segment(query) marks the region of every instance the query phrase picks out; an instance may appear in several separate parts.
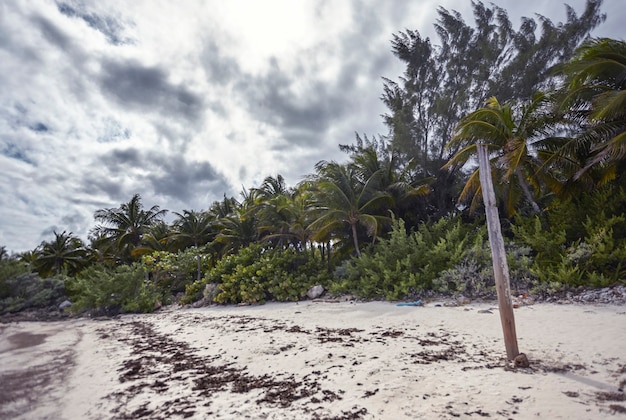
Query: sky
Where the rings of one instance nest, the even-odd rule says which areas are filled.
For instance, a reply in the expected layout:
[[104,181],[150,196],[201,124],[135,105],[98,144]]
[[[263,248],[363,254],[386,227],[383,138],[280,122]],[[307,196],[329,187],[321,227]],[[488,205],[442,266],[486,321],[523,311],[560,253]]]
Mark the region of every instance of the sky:
[[[406,29],[416,30],[438,43],[433,27],[438,6],[461,12],[467,22],[472,22],[471,2],[458,0],[297,0],[133,0],[88,1],[84,0],[13,0],[0,3],[0,245],[11,253],[31,250],[65,230],[85,239],[96,224],[92,215],[98,209],[119,207],[138,192],[146,209],[156,205],[169,210],[168,221],[175,217],[172,212],[208,209],[213,202],[260,185],[265,177],[281,174],[292,187],[314,171],[314,165],[321,160],[346,160],[338,145],[354,143],[355,133],[371,135],[388,133],[380,115],[387,111],[380,100],[384,77],[396,80],[405,69],[390,51],[392,35]],[[566,21],[564,2],[550,0],[493,1],[507,11],[516,30],[522,16],[534,17],[536,12],[556,22]],[[592,35],[624,39],[622,30],[625,14],[622,0],[605,0],[603,7],[608,19]],[[568,0],[579,15],[586,1]]]

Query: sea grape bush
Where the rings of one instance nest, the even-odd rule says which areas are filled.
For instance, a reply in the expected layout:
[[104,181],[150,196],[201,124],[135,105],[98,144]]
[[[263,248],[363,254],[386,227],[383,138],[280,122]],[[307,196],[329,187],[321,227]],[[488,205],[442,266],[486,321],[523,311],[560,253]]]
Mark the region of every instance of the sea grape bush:
[[199,299],[206,285],[211,283],[218,284],[218,292],[215,297],[215,301],[219,303],[262,303],[270,300],[281,301],[296,301],[304,297],[311,286],[318,284],[327,286],[330,280],[330,276],[325,265],[319,257],[309,252],[302,252],[291,249],[269,248],[260,244],[253,244],[240,250],[237,254],[229,255],[218,261],[214,267],[208,271],[202,281],[195,282],[187,287],[187,292],[184,302],[190,302]]
[[512,227],[515,242],[530,248],[533,261],[530,269],[536,279],[534,290],[540,293],[553,293],[569,287],[589,286],[594,287],[602,287],[626,282],[626,267],[623,262],[626,258],[626,220],[623,203],[625,194],[622,188],[608,187],[576,199],[578,202],[566,202],[547,213],[545,220],[538,216],[516,219]]
[[201,269],[204,269],[209,259],[207,254],[203,253],[202,250],[195,247],[191,247],[178,252],[155,251],[142,257],[141,261],[150,278],[158,289],[164,294],[170,294],[174,295],[185,291],[187,285],[192,283],[196,277],[197,267],[197,258],[200,257],[201,261]]
[[152,312],[162,298],[155,284],[147,278],[147,274],[142,265],[138,263],[130,265],[123,265],[110,269],[100,265],[92,266],[84,270],[74,278],[69,279],[66,283],[68,294],[73,304],[71,308],[75,313],[88,310],[110,314],[121,312]]
[[432,289],[434,280],[443,272],[461,262],[476,238],[484,236],[484,229],[479,229],[474,225],[464,223],[457,217],[444,217],[436,222],[428,224],[422,223],[416,231],[407,234],[403,219],[397,219],[393,221],[389,238],[384,238],[364,252],[360,258],[353,258],[345,266],[345,277],[337,279],[331,290],[336,293],[351,293],[361,298],[397,300],[406,298],[420,291]]

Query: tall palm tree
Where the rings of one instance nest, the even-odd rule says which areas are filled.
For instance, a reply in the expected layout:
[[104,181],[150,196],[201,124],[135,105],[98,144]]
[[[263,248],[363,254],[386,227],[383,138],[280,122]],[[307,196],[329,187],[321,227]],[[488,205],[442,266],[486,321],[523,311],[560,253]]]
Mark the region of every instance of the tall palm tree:
[[148,227],[148,228],[143,235],[141,241],[141,245],[134,248],[130,254],[134,257],[149,254],[155,251],[166,251],[171,252],[176,250],[172,236],[174,234],[171,227],[166,222],[159,220]]
[[[211,213],[203,211],[183,210],[183,214],[174,212],[178,217],[173,223],[173,233],[170,238],[181,248],[186,248],[192,246],[197,248],[208,243],[215,238],[217,233],[215,228],[214,219]],[[201,260],[201,254],[196,255],[197,267],[197,280],[202,279]]]
[[283,206],[288,199],[289,192],[284,179],[279,173],[276,177],[269,176],[265,178],[260,187],[251,190],[255,198],[255,204],[249,208],[249,216],[253,216],[257,218],[258,222],[259,237],[264,240],[275,244],[279,246],[285,246],[285,241],[288,240],[288,230],[289,222],[285,213],[278,209]]
[[215,201],[209,208],[208,212],[213,220],[214,227],[216,231],[216,238],[206,247],[211,250],[211,254],[218,257],[223,256],[226,248],[225,241],[218,240],[220,232],[223,228],[223,221],[228,217],[230,217],[236,214],[240,204],[234,197],[227,197],[225,194],[221,201]]
[[[542,191],[541,175],[542,163],[538,160],[535,152],[537,147],[551,139],[552,130],[557,120],[555,114],[551,112],[551,101],[545,93],[537,92],[530,101],[520,103],[512,102],[500,104],[494,96],[486,102],[486,106],[471,113],[461,120],[449,145],[455,148],[462,146],[443,168],[448,168],[458,164],[463,164],[477,154],[477,143],[481,142],[487,145],[490,152],[493,178],[498,185],[508,215],[514,215],[523,196],[536,214],[542,212],[535,198]],[[477,205],[480,195],[479,169],[477,167],[469,178],[458,200],[463,201],[473,195],[472,208]]]
[[223,203],[217,206],[218,209],[224,210],[223,206],[231,210],[229,213],[216,219],[215,224],[217,228],[218,232],[212,244],[215,247],[221,247],[220,251],[221,255],[234,252],[258,240],[259,239],[257,217],[257,197],[258,193],[253,189],[247,190],[243,189],[241,193],[242,201],[239,202],[234,199],[225,199]]
[[214,218],[212,214],[205,211],[183,210],[183,214],[174,212],[178,217],[173,223],[173,231],[171,237],[179,247],[186,248],[191,246],[198,247],[206,244],[214,238],[215,234]]
[[364,181],[360,179],[355,168],[333,162],[327,162],[321,161],[316,166],[318,176],[314,183],[315,187],[315,199],[320,215],[311,223],[310,228],[315,232],[313,236],[314,240],[324,241],[333,230],[341,230],[344,226],[348,227],[352,238],[355,252],[357,256],[361,255],[358,236],[358,226],[365,227],[367,234],[375,239],[382,225],[389,222],[390,218],[380,214],[380,210],[393,204],[392,198],[388,193],[377,189],[380,184],[380,178],[383,174],[382,171],[377,171]]
[[54,274],[59,274],[65,271],[70,275],[74,274],[78,271],[85,265],[87,257],[87,251],[82,240],[70,233],[63,232],[61,233],[54,232],[55,238],[51,241],[43,241],[37,252],[37,256],[34,262],[35,269],[44,277]]
[[93,230],[89,236],[90,244],[89,246],[90,258],[93,262],[110,267],[114,267],[117,260],[117,250],[114,242],[102,233],[94,231]]
[[159,221],[167,212],[167,210],[162,210],[156,205],[144,211],[139,194],[135,194],[128,203],[122,203],[119,208],[114,208],[102,209],[95,212],[94,216],[95,220],[103,224],[95,226],[94,232],[96,235],[101,234],[114,242],[118,257],[125,262],[130,262],[133,260],[132,253],[133,249],[141,245],[141,241],[143,236],[153,224]]
[[286,183],[282,175],[278,174],[276,177],[270,176],[266,177],[263,182],[259,188],[253,188],[257,196],[262,199],[268,199],[276,197],[281,195],[285,195],[289,193]]
[[378,183],[374,188],[388,193],[393,199],[394,205],[393,211],[396,216],[401,215],[399,205],[409,205],[415,203],[414,198],[427,196],[431,191],[428,183],[433,179],[416,176],[415,172],[417,160],[411,159],[401,168],[398,153],[393,150],[386,152],[379,152],[374,144],[369,146],[355,148],[352,154],[352,161],[348,164],[356,170],[360,179],[364,181],[374,177]]
[[224,255],[238,250],[249,245],[258,240],[258,232],[256,218],[248,216],[246,211],[240,210],[234,214],[222,218],[218,223],[219,232],[216,237],[215,241],[222,246],[221,253]]
[[582,147],[590,152],[582,167],[576,172],[575,177],[579,178],[593,168],[601,167],[600,184],[609,181],[618,175],[618,167],[626,156],[626,42],[604,38],[587,40],[577,51],[574,58],[561,67],[565,76],[564,93],[560,104],[569,117],[579,124],[584,129],[565,150],[565,155],[571,155],[573,151]]

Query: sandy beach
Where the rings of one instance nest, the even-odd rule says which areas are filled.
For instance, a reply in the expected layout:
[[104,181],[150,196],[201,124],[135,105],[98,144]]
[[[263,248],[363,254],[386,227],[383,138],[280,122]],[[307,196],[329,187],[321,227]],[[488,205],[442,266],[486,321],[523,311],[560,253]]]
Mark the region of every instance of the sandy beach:
[[389,302],[306,302],[240,307],[210,307],[195,309],[167,309],[150,315],[127,315],[114,319],[76,319],[54,322],[24,322],[0,324],[0,419],[114,419],[146,418],[241,419],[386,419],[507,418],[590,419],[626,416],[626,307],[606,305],[566,305],[542,304],[515,309],[519,349],[530,358],[530,368],[514,368],[506,359],[499,316],[494,302],[445,308],[432,303],[419,307],[401,307]]

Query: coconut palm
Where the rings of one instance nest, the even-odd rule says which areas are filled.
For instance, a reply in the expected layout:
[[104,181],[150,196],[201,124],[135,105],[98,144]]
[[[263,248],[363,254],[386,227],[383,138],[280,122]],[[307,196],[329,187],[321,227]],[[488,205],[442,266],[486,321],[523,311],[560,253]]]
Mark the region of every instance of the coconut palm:
[[81,269],[86,263],[87,251],[82,240],[70,233],[63,232],[61,233],[54,232],[55,238],[51,241],[43,241],[36,253],[37,255],[34,264],[35,268],[42,276],[46,277],[53,274],[58,274],[65,272],[71,276]]
[[216,237],[215,241],[222,246],[221,253],[223,255],[233,252],[245,247],[258,240],[258,233],[257,224],[255,218],[247,215],[245,211],[239,211],[234,214],[223,218],[218,223],[219,232]]
[[[215,248],[219,248],[220,255],[225,255],[229,253],[234,252],[258,240],[259,236],[257,218],[257,193],[254,189],[248,190],[243,189],[241,193],[242,201],[239,202],[233,198],[229,199],[225,198],[223,202],[215,205],[216,209],[222,211],[228,209],[231,211],[216,219],[215,223],[218,233],[211,245]],[[211,214],[215,210],[212,207]]]
[[375,239],[382,225],[389,222],[390,218],[381,214],[381,209],[391,206],[393,201],[389,193],[376,189],[380,184],[380,179],[383,175],[383,171],[377,171],[365,180],[361,180],[358,173],[354,167],[339,164],[335,162],[327,162],[323,161],[316,165],[317,175],[313,184],[315,189],[315,201],[320,215],[311,223],[310,227],[314,232],[313,239],[318,241],[325,242],[333,231],[340,230],[347,226],[353,241],[355,254],[361,256],[358,234],[358,226],[365,227],[367,235]]
[[285,210],[287,204],[291,198],[291,195],[281,174],[279,174],[275,177],[269,176],[265,178],[260,187],[252,189],[255,199],[254,205],[250,207],[248,217],[254,216],[258,220],[259,239],[273,243],[278,246],[284,247],[288,243],[290,238],[289,231],[289,214]]
[[378,151],[375,144],[364,147],[356,147],[352,154],[352,160],[349,164],[356,170],[360,179],[364,181],[373,177],[378,184],[374,188],[387,193],[393,198],[394,207],[393,211],[396,216],[401,216],[408,207],[415,204],[415,198],[427,196],[431,191],[428,183],[432,179],[416,176],[415,172],[417,160],[410,159],[402,168],[397,153],[392,150],[388,152]]
[[134,248],[131,253],[132,257],[136,257],[149,254],[155,251],[166,251],[170,252],[176,250],[172,236],[174,235],[171,227],[166,222],[159,220],[148,227],[141,240],[141,245]]
[[[173,223],[173,233],[170,238],[181,248],[186,248],[192,246],[197,248],[206,244],[213,240],[217,233],[215,227],[214,219],[211,213],[203,211],[185,210],[181,213],[175,213],[178,217]],[[201,262],[201,254],[196,255],[197,265],[197,280],[202,279]]]
[[[477,143],[481,142],[487,145],[491,157],[490,161],[494,179],[504,203],[504,208],[509,216],[515,214],[523,196],[530,205],[534,213],[542,213],[536,199],[542,189],[541,177],[543,165],[536,155],[535,150],[543,144],[552,140],[552,129],[557,121],[555,114],[551,112],[551,102],[547,95],[539,92],[535,94],[531,100],[522,103],[510,102],[501,105],[494,96],[486,102],[486,106],[471,113],[462,119],[450,144],[452,148],[462,147],[443,168],[465,163],[477,153]],[[463,201],[473,196],[472,209],[477,205],[480,195],[479,169],[477,167],[469,178],[458,200]]]
[[579,178],[594,168],[601,168],[601,175],[598,180],[601,184],[617,177],[619,164],[624,162],[626,155],[626,42],[604,38],[588,40],[580,47],[572,60],[562,66],[565,82],[561,105],[569,117],[584,129],[563,151],[565,156],[570,156],[579,149],[588,150],[589,154],[584,164],[575,174],[575,178]]
[[95,212],[94,217],[96,221],[103,223],[95,227],[93,234],[102,235],[110,240],[114,243],[118,258],[125,262],[130,262],[133,260],[132,253],[133,249],[141,245],[141,241],[143,236],[153,224],[157,223],[167,212],[167,210],[162,210],[156,205],[147,210],[143,209],[140,194],[135,194],[128,203],[122,203],[119,208],[114,208],[102,209]]
[[114,267],[117,259],[115,243],[108,237],[101,233],[94,232],[91,232],[91,234],[89,238],[90,242],[89,248],[90,258],[93,262],[104,265],[108,267]]
[[216,234],[214,223],[214,218],[212,214],[206,211],[184,210],[182,214],[175,212],[178,217],[173,223],[173,230],[171,238],[179,247],[186,248],[191,246],[198,247],[206,244],[212,240]]

